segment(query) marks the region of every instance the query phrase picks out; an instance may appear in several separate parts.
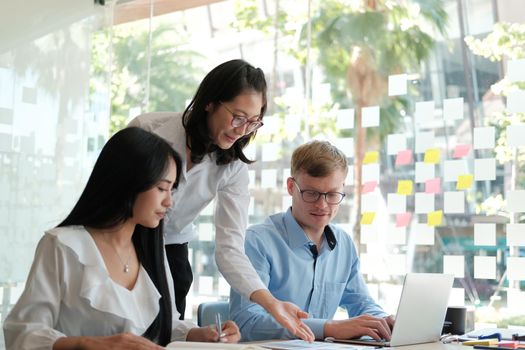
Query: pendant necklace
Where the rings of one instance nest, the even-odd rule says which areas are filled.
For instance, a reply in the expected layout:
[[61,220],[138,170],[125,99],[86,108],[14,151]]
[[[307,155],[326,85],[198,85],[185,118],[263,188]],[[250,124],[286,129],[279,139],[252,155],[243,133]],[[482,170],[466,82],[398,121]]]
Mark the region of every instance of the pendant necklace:
[[107,244],[111,246],[112,250],[113,249],[117,256],[123,266],[123,271],[124,273],[128,273],[130,269],[129,268],[129,262],[131,255],[131,245],[128,249],[128,256],[125,262],[123,260],[115,247],[109,241],[104,232],[104,237],[106,241]]

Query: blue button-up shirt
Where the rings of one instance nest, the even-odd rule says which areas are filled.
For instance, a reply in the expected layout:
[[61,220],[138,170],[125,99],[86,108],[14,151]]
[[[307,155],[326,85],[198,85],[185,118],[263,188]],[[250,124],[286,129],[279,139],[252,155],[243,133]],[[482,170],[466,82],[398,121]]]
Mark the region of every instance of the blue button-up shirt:
[[[312,330],[317,340],[324,338],[324,326],[327,321],[333,318],[338,306],[346,308],[349,318],[365,314],[383,317],[387,315],[371,297],[359,269],[359,259],[351,237],[338,227],[331,224],[326,227],[321,248],[316,259],[311,248],[314,243],[308,238],[293,216],[290,208],[287,212],[273,215],[267,218],[264,223],[252,226],[247,230],[245,244],[246,253],[262,280],[277,299],[294,303],[300,308],[308,312],[310,317],[304,321]],[[239,326],[243,341],[291,338],[295,338],[260,306],[242,297],[232,289],[230,296],[230,316]]]

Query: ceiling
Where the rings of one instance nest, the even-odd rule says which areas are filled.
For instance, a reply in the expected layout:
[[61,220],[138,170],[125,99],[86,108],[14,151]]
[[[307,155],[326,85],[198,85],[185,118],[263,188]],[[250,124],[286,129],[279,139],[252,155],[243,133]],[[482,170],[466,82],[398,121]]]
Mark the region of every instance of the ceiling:
[[[115,25],[134,21],[149,18],[150,16],[150,0],[133,0],[117,4],[115,8],[114,19],[114,23]],[[225,0],[151,0],[153,3],[153,16],[157,16],[173,12],[206,5],[213,3],[224,1]]]

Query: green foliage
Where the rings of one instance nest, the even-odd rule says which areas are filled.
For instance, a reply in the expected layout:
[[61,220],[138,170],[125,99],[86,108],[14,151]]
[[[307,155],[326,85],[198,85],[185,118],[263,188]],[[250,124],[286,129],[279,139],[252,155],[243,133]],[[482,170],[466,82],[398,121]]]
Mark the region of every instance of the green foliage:
[[[204,72],[198,65],[202,56],[195,52],[184,48],[188,36],[183,30],[172,25],[162,23],[152,30],[150,44],[150,35],[148,27],[122,25],[113,28],[113,43],[111,77],[111,106],[110,129],[111,134],[125,127],[131,108],[139,108],[142,112],[153,111],[182,111],[185,107],[186,103],[193,95]],[[103,45],[107,40],[108,32],[98,32],[93,37],[93,59],[92,66],[93,74],[100,78],[92,83],[92,89],[96,89],[98,84],[108,79],[104,75],[107,70],[108,54],[109,50]],[[148,78],[148,49],[151,53],[150,74]],[[149,99],[147,93],[148,79],[149,77]]]
[[[525,25],[521,24],[514,24],[501,22],[494,25],[494,30],[483,39],[476,39],[472,37],[466,37],[465,41],[473,53],[493,61],[520,59],[525,58]],[[506,130],[508,126],[512,124],[525,122],[525,113],[511,113],[505,109],[497,112],[486,118],[486,124],[495,127],[496,131],[496,146],[495,148],[496,158],[500,164],[505,164],[509,163],[513,165],[513,171],[516,172],[516,183],[517,187],[523,187],[525,184],[525,176],[523,171],[525,166],[525,150],[507,146],[507,135]],[[508,95],[512,90],[525,88],[525,82],[512,82],[505,76],[501,81],[491,86],[492,93],[504,97]],[[484,202],[477,210],[488,213],[501,212],[505,206],[505,202],[496,200],[492,197]]]
[[465,41],[474,54],[487,58],[492,61],[500,61],[504,58],[511,59],[516,59],[525,58],[525,24],[499,22],[495,24],[492,32],[483,39],[476,39],[470,36],[465,38]]

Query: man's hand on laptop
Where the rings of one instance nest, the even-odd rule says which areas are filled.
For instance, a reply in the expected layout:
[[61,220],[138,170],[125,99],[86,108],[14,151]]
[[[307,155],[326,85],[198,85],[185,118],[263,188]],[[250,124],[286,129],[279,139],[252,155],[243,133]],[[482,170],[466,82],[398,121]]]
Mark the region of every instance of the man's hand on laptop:
[[395,317],[392,315],[390,315],[383,318],[386,320],[386,321],[391,331],[393,330],[393,327],[395,323]]
[[393,324],[394,319],[391,315],[385,318],[368,315],[360,315],[360,316],[345,320],[332,320],[325,323],[324,330],[324,337],[333,337],[337,339],[349,339],[358,338],[362,336],[369,336],[378,341],[382,339],[390,340],[391,336],[391,329],[390,322]]

